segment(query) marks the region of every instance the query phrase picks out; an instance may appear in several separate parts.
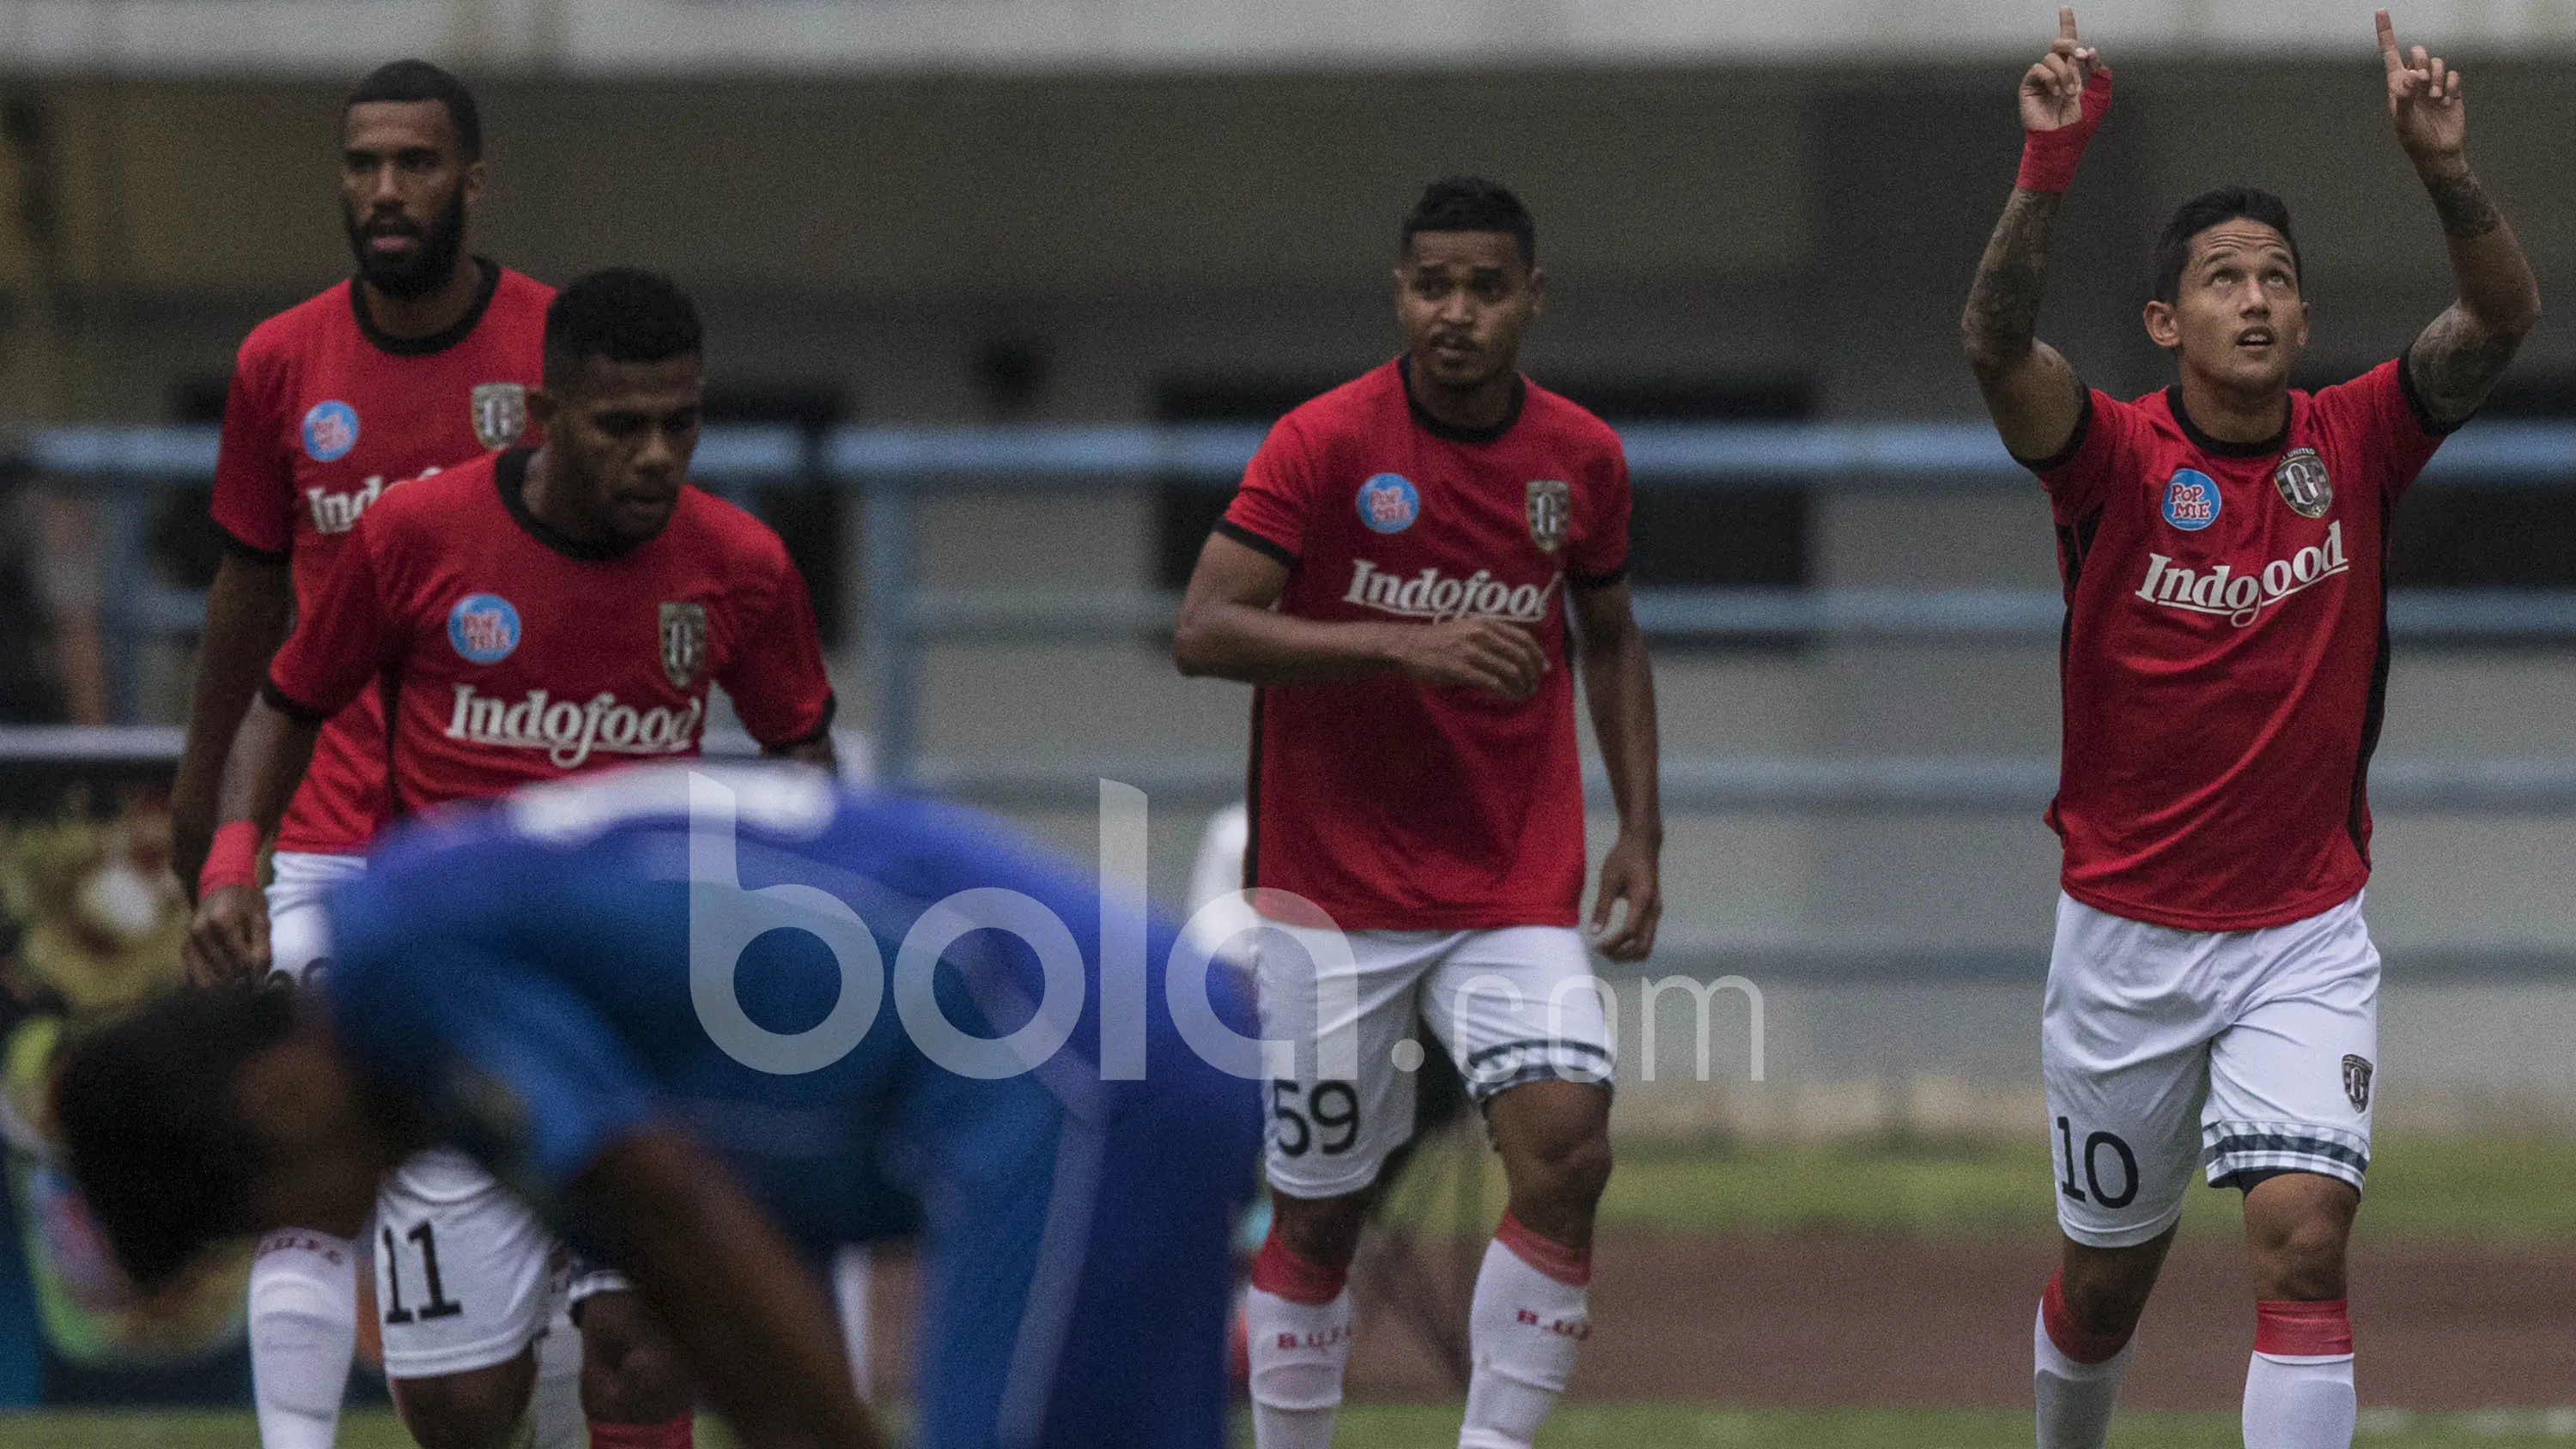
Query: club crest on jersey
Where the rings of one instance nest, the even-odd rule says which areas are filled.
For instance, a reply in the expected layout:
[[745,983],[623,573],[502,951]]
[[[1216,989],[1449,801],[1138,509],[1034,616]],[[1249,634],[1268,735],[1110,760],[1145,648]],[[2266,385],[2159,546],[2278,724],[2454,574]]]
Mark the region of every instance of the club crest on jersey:
[[509,656],[521,641],[521,621],[513,605],[496,594],[478,593],[465,596],[452,608],[448,621],[448,635],[457,654],[476,664],[494,664]]
[[2355,1111],[2367,1111],[2369,1106],[2374,1068],[2371,1061],[2358,1055],[2348,1054],[2342,1058],[2342,1078],[2345,1092]]
[[667,677],[675,689],[688,690],[696,683],[707,659],[708,617],[705,605],[694,603],[662,603],[660,607],[660,658]]
[[2304,518],[2315,519],[2322,517],[2332,506],[2333,491],[2327,468],[2318,452],[2313,448],[2302,447],[2291,450],[2281,461],[2273,474],[2273,482],[2283,501],[2295,512]]
[[317,404],[306,413],[301,426],[302,441],[308,456],[317,462],[333,462],[351,452],[359,438],[359,418],[354,408],[344,402],[333,400]]
[[479,442],[487,450],[500,450],[518,441],[526,423],[526,388],[517,382],[488,382],[475,385],[469,394],[473,427]]
[[1362,484],[1357,497],[1359,519],[1372,531],[1387,534],[1400,532],[1410,527],[1420,514],[1420,500],[1414,485],[1400,474],[1390,472],[1373,475]]
[[1554,553],[1563,547],[1567,540],[1570,527],[1570,485],[1564,480],[1544,479],[1527,481],[1525,489],[1525,509],[1528,528],[1533,541],[1543,552]]
[[2211,477],[2195,469],[2181,468],[2171,476],[2162,503],[2162,515],[2168,524],[2179,530],[2195,532],[2209,527],[2219,515],[2221,500],[2217,484]]

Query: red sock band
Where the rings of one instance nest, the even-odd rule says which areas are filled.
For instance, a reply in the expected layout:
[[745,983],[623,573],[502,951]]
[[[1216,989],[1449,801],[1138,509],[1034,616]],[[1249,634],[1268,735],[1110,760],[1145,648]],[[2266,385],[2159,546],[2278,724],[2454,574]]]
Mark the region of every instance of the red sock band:
[[1318,1306],[1333,1301],[1343,1290],[1348,1274],[1347,1266],[1329,1268],[1304,1259],[1286,1246],[1275,1226],[1265,1238],[1254,1261],[1250,1278],[1252,1287],[1291,1302]]
[[2053,1273],[2045,1288],[2041,1305],[2041,1318],[2047,1336],[2061,1354],[2075,1363],[2090,1365],[2106,1362],[2120,1352],[2129,1341],[2129,1334],[2109,1335],[2092,1333],[2076,1323],[2067,1309],[2062,1296],[2061,1274]]
[[258,857],[262,836],[256,824],[247,820],[235,820],[220,825],[213,835],[209,852],[198,879],[199,896],[223,886],[258,884]]
[[590,1422],[588,1428],[590,1449],[692,1449],[694,1413],[684,1412],[670,1420],[653,1424],[637,1424]]
[[2292,1357],[2330,1357],[2351,1355],[2354,1350],[2345,1299],[2311,1302],[2272,1300],[2258,1301],[2255,1353]]
[[1496,1232],[1496,1240],[1538,1272],[1569,1286],[1586,1287],[1591,1275],[1591,1254],[1589,1249],[1576,1249],[1541,1236],[1528,1228],[1507,1210]]
[[2083,151],[2108,110],[2113,86],[2108,68],[2096,68],[2089,77],[2081,98],[2080,120],[2052,131],[2028,131],[2017,183],[2019,189],[2060,194],[2070,187]]

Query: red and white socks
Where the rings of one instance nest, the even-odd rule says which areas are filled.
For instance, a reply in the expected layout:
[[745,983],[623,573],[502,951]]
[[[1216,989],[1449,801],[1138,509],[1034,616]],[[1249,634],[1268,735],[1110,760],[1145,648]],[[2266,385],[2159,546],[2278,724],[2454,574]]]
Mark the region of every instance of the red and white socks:
[[316,1231],[289,1229],[272,1233],[260,1242],[249,1274],[247,1316],[259,1434],[264,1449],[332,1449],[343,1395],[357,1341],[357,1274],[360,1249],[352,1240]]
[[2318,1302],[2258,1301],[2255,1347],[2249,1365],[2242,1411],[2242,1431],[2246,1449],[2350,1449],[2356,1424],[2357,1404],[2353,1370],[2353,1346],[2345,1299]]
[[1535,1234],[1507,1212],[1481,1264],[1470,1311],[1471,1379],[1459,1449],[1526,1449],[1570,1378],[1581,1341],[1588,1335],[1589,1250],[1572,1248]]
[[1299,1257],[1284,1244],[1274,1227],[1256,1255],[1245,1304],[1255,1449],[1329,1449],[1353,1330],[1346,1268],[1328,1268]]
[[2034,1384],[2038,1449],[2102,1449],[2118,1388],[2132,1357],[2130,1337],[2092,1334],[2075,1322],[2063,1302],[2060,1275],[2052,1274],[2043,1294],[2034,1330]]

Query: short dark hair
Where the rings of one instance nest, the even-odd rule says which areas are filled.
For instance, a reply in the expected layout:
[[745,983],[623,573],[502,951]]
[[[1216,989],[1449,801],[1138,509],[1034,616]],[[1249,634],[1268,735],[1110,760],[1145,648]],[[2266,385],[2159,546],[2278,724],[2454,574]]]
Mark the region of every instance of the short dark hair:
[[2211,190],[2184,203],[2173,215],[2156,242],[2154,297],[2171,305],[2178,300],[2181,277],[2188,267],[2193,239],[2206,230],[2227,221],[2242,218],[2270,226],[2281,234],[2292,256],[2294,273],[2303,277],[2303,266],[2286,204],[2277,195],[2252,187],[2232,186]]
[[702,329],[693,303],[676,284],[659,274],[632,268],[611,268],[582,276],[561,290],[547,310],[544,332],[544,376],[549,389],[558,389],[571,383],[585,359],[596,357],[620,363],[647,363],[702,354]]
[[1516,240],[1525,264],[1535,266],[1535,218],[1513,192],[1499,183],[1479,176],[1451,176],[1432,182],[1402,221],[1399,252],[1409,253],[1416,235],[1423,232],[1496,232],[1509,234]]
[[293,1029],[293,1003],[283,989],[183,990],[170,992],[102,1028],[75,1037],[67,1047],[52,1099],[68,1168],[121,1265],[139,1287],[154,1289],[173,1277],[217,1239],[248,1231],[255,1147],[235,1108],[235,1075],[252,1054],[283,1041]]
[[482,134],[477,104],[470,90],[453,74],[432,63],[416,59],[403,59],[383,65],[360,80],[344,101],[344,113],[358,105],[383,102],[439,102],[447,109],[464,158],[469,161],[482,159]]

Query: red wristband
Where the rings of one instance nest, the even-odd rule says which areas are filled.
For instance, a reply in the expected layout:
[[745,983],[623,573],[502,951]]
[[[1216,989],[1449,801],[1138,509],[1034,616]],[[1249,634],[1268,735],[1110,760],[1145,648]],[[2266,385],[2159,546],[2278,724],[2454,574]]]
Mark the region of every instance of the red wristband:
[[209,852],[198,879],[200,897],[220,887],[236,885],[256,886],[258,882],[258,858],[262,835],[256,824],[245,819],[223,823],[214,833]]
[[2059,194],[2070,187],[2083,151],[2107,112],[2113,91],[2109,69],[2097,68],[2090,74],[2081,98],[2080,119],[2055,130],[2025,132],[2025,147],[2017,180],[2018,189]]

